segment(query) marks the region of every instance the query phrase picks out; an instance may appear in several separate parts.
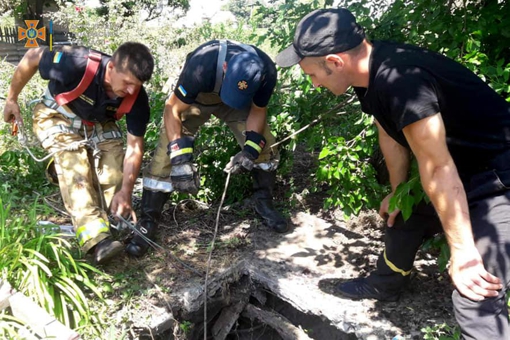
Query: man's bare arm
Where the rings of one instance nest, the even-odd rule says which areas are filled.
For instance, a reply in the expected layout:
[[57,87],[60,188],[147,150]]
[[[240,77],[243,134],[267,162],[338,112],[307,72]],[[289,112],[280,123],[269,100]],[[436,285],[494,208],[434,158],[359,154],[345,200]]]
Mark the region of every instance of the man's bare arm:
[[12,78],[8,93],[4,110],[4,121],[7,122],[15,121],[22,123],[22,119],[18,103],[18,97],[22,90],[34,75],[37,72],[40,60],[45,49],[44,47],[41,47],[28,50],[16,68]]
[[136,222],[136,216],[132,210],[132,204],[131,200],[133,189],[141,167],[143,156],[143,144],[144,142],[143,137],[135,136],[129,133],[127,135],[127,146],[123,166],[123,178],[121,190],[117,193],[115,195],[112,201],[110,210],[115,215],[120,215],[124,216],[130,212]]
[[252,104],[249,115],[248,115],[246,123],[246,131],[254,131],[260,134],[263,134],[264,127],[266,122],[267,111],[267,107],[259,107],[254,104]]
[[395,141],[394,139],[390,137],[378,122],[376,121],[376,125],[378,129],[379,143],[382,152],[385,159],[385,163],[389,173],[391,187],[394,192],[399,184],[407,180],[408,172],[409,170],[410,154],[409,150]]
[[170,142],[175,140],[181,137],[182,127],[181,114],[188,109],[190,105],[183,102],[173,93],[172,93],[167,101],[165,105],[164,116],[164,120],[167,137]]
[[392,190],[390,194],[385,197],[381,203],[379,211],[379,215],[384,218],[387,218],[387,224],[390,228],[394,225],[395,219],[401,211],[397,209],[390,212],[389,209],[389,202],[399,184],[407,180],[409,168],[410,157],[410,153],[408,149],[396,142],[393,138],[389,136],[379,123],[375,121],[378,131],[379,144],[382,152],[385,159],[385,163],[389,173],[391,188]]
[[486,271],[480,255],[475,246],[472,230],[466,194],[455,165],[446,145],[446,136],[444,124],[440,113],[406,126],[403,131],[418,161],[421,180],[424,189],[431,200],[439,216],[449,244],[451,253],[450,266],[450,273],[453,283],[462,295],[474,301],[482,300],[486,297],[492,297],[498,295],[497,290],[502,288],[500,280]]

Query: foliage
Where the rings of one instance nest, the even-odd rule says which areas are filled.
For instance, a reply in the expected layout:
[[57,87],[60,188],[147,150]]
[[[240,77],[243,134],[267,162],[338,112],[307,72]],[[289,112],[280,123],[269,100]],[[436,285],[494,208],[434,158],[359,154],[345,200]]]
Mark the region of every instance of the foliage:
[[235,17],[244,20],[250,19],[254,8],[257,6],[261,6],[260,0],[251,0],[247,1],[243,0],[230,0],[227,4],[223,6],[224,9],[231,12]]
[[[30,205],[33,200],[34,193],[47,194],[54,192],[55,188],[51,187],[45,177],[45,164],[36,162],[25,150],[17,137],[11,136],[11,125],[3,124],[0,128],[0,187],[2,192],[10,192],[9,198],[13,205]],[[42,157],[45,153],[38,147],[38,143],[28,127],[32,125],[30,100],[39,97],[43,90],[41,79],[34,79],[27,84],[18,101],[22,114],[24,126],[19,128],[21,134],[25,136],[27,141],[25,145],[38,157]],[[14,68],[9,64],[5,62],[0,62],[0,97],[6,96],[9,82]],[[0,105],[3,104],[0,100]]]
[[431,326],[433,327],[428,326],[421,329],[421,332],[424,333],[423,339],[430,340],[456,340],[460,339],[460,329],[457,327],[452,327],[444,323],[443,324],[437,325]]
[[[373,207],[377,205],[379,201],[380,186],[377,182],[374,169],[368,161],[373,151],[373,137],[375,133],[375,129],[372,124],[373,117],[362,114],[358,121],[351,125],[350,134],[355,136],[348,140],[346,139],[347,131],[342,136],[329,137],[319,155],[320,162],[316,180],[330,184],[328,192],[329,196],[325,202],[325,210],[331,206],[339,206],[347,215],[356,214],[365,206]],[[342,185],[335,185],[338,181]],[[353,113],[352,117],[357,117]]]
[[510,3],[503,1],[478,1],[468,0],[460,2],[453,1],[445,2],[438,2],[429,0],[411,1],[398,0],[394,2],[384,14],[371,33],[375,39],[389,39],[411,43],[440,52],[462,63],[484,79],[494,90],[507,99],[510,95],[509,75],[510,71],[510,51],[500,43],[510,38],[510,22],[504,14],[510,10]]
[[[51,226],[47,227],[37,224],[38,212],[41,207],[36,203],[22,213],[18,212],[14,213],[8,203],[9,197],[3,190],[0,196],[0,270],[1,280],[7,281],[17,290],[31,297],[41,306],[55,316],[62,322],[72,328],[83,326],[90,326],[97,322],[90,312],[88,301],[92,296],[102,297],[100,293],[90,277],[90,273],[100,274],[98,270],[82,261],[75,260],[76,255],[70,242],[59,236]],[[10,317],[4,314],[8,322]],[[98,335],[101,329],[97,329]]]
[[0,12],[4,13],[10,10],[14,11],[14,15],[16,18],[27,19],[41,19],[44,8],[44,0],[32,0],[34,1],[26,0],[3,0],[0,4]]
[[[313,190],[319,190],[325,184],[329,195],[325,202],[325,208],[339,206],[347,215],[356,214],[362,209],[373,208],[378,204],[378,197],[382,195],[383,187],[375,180],[375,171],[370,162],[371,156],[377,145],[377,140],[371,118],[361,113],[356,103],[345,106],[346,115],[336,105],[346,101],[345,96],[339,98],[320,88],[313,88],[311,81],[293,68],[280,70],[280,79],[271,102],[271,110],[278,110],[278,117],[287,118],[279,124],[274,124],[280,136],[286,136],[312,123],[311,127],[301,133],[295,138],[283,144],[284,152],[294,150],[298,139],[306,143],[310,150],[320,150],[318,167],[315,176],[317,180]],[[266,28],[264,34],[258,37],[258,43],[268,39],[278,51],[291,44],[296,23],[309,12],[324,5],[322,1],[312,1],[305,3],[288,0],[275,7],[258,8],[255,19],[259,26]]]
[[179,328],[185,333],[189,333],[191,329],[192,325],[192,323],[188,321],[183,321],[183,322],[179,324]]
[[[110,0],[102,2],[109,15],[100,15],[94,10],[75,6],[70,2],[59,1],[60,11],[51,15],[55,23],[64,23],[75,35],[74,42],[110,53],[127,40],[143,42],[152,50],[156,61],[154,77],[147,85],[151,108],[151,118],[146,136],[146,160],[150,160],[150,152],[154,150],[158,139],[165,98],[179,72],[186,54],[205,41],[220,38],[227,38],[257,45],[273,56],[291,43],[296,23],[305,15],[316,8],[332,6],[332,1],[270,1],[272,6],[254,5],[249,14],[245,2],[231,1],[230,7],[238,16],[238,24],[203,25],[190,28],[177,28],[172,26],[172,20],[160,21],[157,26],[149,26],[145,21],[151,14],[140,19],[137,14],[156,3],[152,0],[141,2],[118,0]],[[376,207],[386,188],[375,180],[376,171],[370,163],[377,146],[377,139],[371,118],[363,114],[355,102],[341,107],[353,93],[338,98],[321,88],[314,89],[310,80],[294,68],[279,70],[279,81],[270,102],[268,120],[278,140],[310,125],[307,129],[280,145],[281,161],[280,174],[285,174],[292,167],[293,153],[298,143],[306,145],[308,151],[319,154],[318,166],[315,172],[314,190],[328,189],[325,207],[339,206],[348,214],[356,214],[362,209]],[[428,0],[398,0],[389,4],[384,0],[342,0],[339,5],[352,9],[370,38],[395,40],[420,45],[442,53],[461,62],[483,78],[501,95],[509,99],[509,49],[500,42],[508,40],[510,20],[503,15],[508,12],[508,2],[474,0],[439,2]],[[44,181],[44,165],[32,161],[9,134],[9,127],[4,125],[0,131],[0,168],[1,192],[11,192],[12,206],[25,206],[36,199],[34,189],[45,195],[53,189]],[[213,119],[199,131],[196,142],[196,158],[202,177],[202,188],[197,198],[209,202],[220,197],[224,187],[225,175],[221,169],[240,148],[226,126]],[[407,183],[403,183],[397,190],[391,206],[400,208],[406,218],[414,206],[424,197],[415,165]],[[40,236],[33,234],[33,228],[26,228],[27,235],[46,244],[37,249],[46,250],[61,249],[59,254],[72,254],[64,241],[44,235]],[[231,179],[228,194],[230,201],[245,197],[250,185],[249,176],[236,176]],[[30,109],[23,103],[38,96],[44,86],[33,80],[25,89],[21,101],[26,127],[30,126]],[[84,310],[86,314],[72,323],[98,322],[86,313],[86,307],[77,307],[60,291],[67,306],[72,309],[68,313],[71,319]],[[438,326],[422,330],[428,338],[434,339],[453,334],[449,328]],[[3,63],[0,68],[0,88],[6,91],[13,69]],[[51,263],[57,258],[45,254],[25,260],[34,267],[33,261],[37,260],[51,271],[55,268],[44,261],[43,257]],[[70,258],[63,255],[66,260],[60,262],[71,267],[69,275],[83,275],[75,271]],[[438,239],[434,239],[425,247],[448,247]],[[112,286],[133,295],[133,290],[125,290],[115,281]],[[440,257],[440,266],[446,263],[447,257]],[[23,256],[33,255],[21,248]],[[17,329],[15,320],[11,320],[13,330]],[[38,243],[32,240],[30,244],[35,249]],[[177,1],[172,3],[184,4],[188,1]],[[19,227],[11,232],[21,232]],[[0,316],[4,321],[9,316]]]
[[414,208],[424,199],[428,202],[430,201],[423,190],[421,183],[416,159],[412,159],[410,173],[410,179],[406,182],[400,183],[396,189],[394,194],[390,201],[389,211],[394,211],[397,207],[401,210],[404,220],[407,220],[411,215]]
[[[196,140],[197,162],[200,166],[201,180],[202,189],[198,196],[203,200],[207,201],[217,198],[221,195],[225,188],[226,174],[223,170],[225,166],[229,161],[240,149],[233,135],[225,124],[221,124],[217,119],[213,119],[212,123],[202,127]],[[227,203],[243,199],[249,188],[251,182],[247,176],[243,175],[237,175],[231,178],[227,193],[228,197]]]
[[450,257],[450,251],[444,234],[439,234],[425,241],[422,246],[422,250],[429,251],[433,250],[438,251],[439,255],[437,262],[439,270],[442,271],[446,270]]
[[174,10],[180,10],[187,11],[190,6],[190,0],[167,0],[163,2],[159,0],[143,0],[139,1],[125,0],[118,1],[114,0],[100,0],[101,6],[95,10],[98,16],[108,17],[112,11],[113,5],[115,8],[114,12],[121,8],[123,12],[123,16],[127,17],[136,16],[140,13],[140,9],[147,13],[146,16],[145,21],[149,21],[161,16],[165,8],[168,7]]

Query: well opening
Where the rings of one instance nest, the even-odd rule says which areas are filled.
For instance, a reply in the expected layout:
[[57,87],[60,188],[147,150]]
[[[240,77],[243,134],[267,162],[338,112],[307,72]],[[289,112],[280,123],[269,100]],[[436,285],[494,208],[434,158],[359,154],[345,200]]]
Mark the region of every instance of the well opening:
[[[269,339],[277,340],[312,339],[350,340],[358,338],[352,333],[345,333],[333,326],[330,321],[323,317],[302,312],[260,283],[253,280],[249,274],[244,274],[236,281],[228,283],[233,278],[224,281],[220,289],[208,298],[207,305],[207,339],[234,339],[238,340]],[[186,332],[181,333],[183,338],[193,340],[204,339],[204,303],[194,312],[182,312],[174,316],[181,324],[185,322],[187,326]]]

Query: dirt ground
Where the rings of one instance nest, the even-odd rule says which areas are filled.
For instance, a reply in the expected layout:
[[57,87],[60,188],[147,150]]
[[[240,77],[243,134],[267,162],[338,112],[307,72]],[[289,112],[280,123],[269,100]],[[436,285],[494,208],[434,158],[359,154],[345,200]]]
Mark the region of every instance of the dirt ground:
[[[347,301],[335,296],[332,288],[338,281],[366,275],[374,269],[377,258],[383,247],[383,233],[382,222],[374,212],[365,212],[358,217],[346,222],[341,211],[335,210],[324,211],[321,206],[326,193],[306,193],[310,179],[309,172],[316,156],[308,154],[296,156],[293,172],[294,186],[298,187],[291,199],[282,199],[289,188],[289,181],[280,178],[276,190],[276,202],[292,223],[292,229],[288,234],[278,235],[268,229],[251,209],[250,200],[223,207],[219,221],[219,232],[212,256],[209,280],[213,280],[226,270],[246,259],[262,259],[258,266],[268,266],[273,274],[289,279],[306,279],[326,296],[332,297],[327,302],[333,310]],[[153,250],[146,256],[140,259],[134,259],[124,256],[104,268],[120,282],[114,287],[112,299],[116,308],[114,315],[130,333],[132,338],[138,337],[153,325],[155,316],[163,310],[170,312],[177,320],[172,331],[176,337],[183,337],[190,325],[180,318],[189,316],[187,309],[190,300],[183,295],[199,295],[203,287],[209,252],[213,235],[218,205],[208,206],[190,200],[176,203],[169,201],[165,207],[157,242],[167,250]],[[386,303],[370,300],[356,302],[349,306],[349,322],[355,324],[358,315],[363,317],[359,322],[384,328],[384,339],[390,335],[419,339],[424,338],[420,328],[445,322],[450,325],[454,325],[451,301],[451,287],[447,273],[439,273],[434,254],[420,252],[417,258],[414,278],[397,302]],[[370,331],[354,332],[359,338],[379,338],[378,333]],[[328,319],[326,307],[319,313]],[[383,326],[376,326],[377,320],[382,320]],[[329,320],[333,325],[339,320]]]
[[[211,261],[209,282],[242,261],[258,261],[255,266],[266,267],[268,273],[278,277],[282,289],[292,287],[292,280],[303,280],[302,286],[309,290],[317,290],[325,302],[317,311],[311,307],[306,313],[320,314],[323,320],[336,326],[343,324],[337,310],[346,307],[344,314],[351,330],[359,321],[359,329],[352,332],[357,338],[376,339],[401,335],[406,339],[423,339],[422,327],[445,323],[455,325],[450,297],[452,289],[447,273],[439,273],[434,254],[418,252],[414,278],[397,302],[384,303],[373,300],[354,302],[337,297],[331,288],[339,281],[366,275],[375,268],[376,260],[383,248],[383,235],[382,220],[373,212],[365,212],[355,219],[346,222],[341,211],[335,209],[324,211],[321,206],[326,193],[306,193],[311,179],[309,174],[317,155],[302,154],[296,156],[293,177],[295,193],[289,201],[285,194],[289,187],[289,180],[280,178],[275,192],[277,205],[288,216],[293,228],[285,235],[275,234],[266,227],[252,210],[250,200],[223,207],[219,221],[219,230]],[[182,318],[190,317],[190,296],[201,296],[218,206],[207,206],[191,200],[179,202],[168,202],[165,207],[157,241],[165,250],[151,250],[148,255],[140,259],[134,259],[124,255],[103,269],[115,278],[111,294],[111,313],[119,332],[126,331],[131,339],[139,338],[151,327],[153,332],[158,332],[158,316],[169,312],[175,319],[171,330],[158,335],[160,339],[170,339],[172,334],[177,338],[184,338],[192,325]],[[375,332],[365,328],[381,328]],[[124,239],[125,232],[117,236]]]

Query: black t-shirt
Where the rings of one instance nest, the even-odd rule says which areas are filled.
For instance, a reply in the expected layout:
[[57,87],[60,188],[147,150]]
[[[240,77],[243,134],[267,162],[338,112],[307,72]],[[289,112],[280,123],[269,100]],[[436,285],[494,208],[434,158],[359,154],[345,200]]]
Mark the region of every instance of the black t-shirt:
[[[43,79],[49,80],[48,89],[53,96],[72,90],[78,85],[84,75],[88,58],[89,49],[84,47],[68,46],[54,48],[52,52],[46,48],[39,63],[39,72]],[[114,99],[109,98],[104,87],[104,78],[107,65],[111,57],[102,53],[101,64],[92,82],[82,95],[69,103],[67,105],[76,115],[85,120],[92,122],[105,122],[114,119],[115,114],[122,101],[122,97]],[[126,114],[127,129],[130,134],[137,136],[144,136],[150,116],[150,111],[147,94],[143,86],[130,112]]]
[[[219,50],[219,40],[212,40],[200,46],[188,55],[180,75],[174,91],[175,95],[182,101],[187,104],[193,104],[199,93],[213,93],[216,80],[217,61]],[[260,87],[253,98],[253,103],[259,107],[266,107],[276,85],[277,75],[275,64],[268,55],[256,47],[252,46],[254,48],[264,64],[264,79]],[[245,51],[241,46],[228,41],[227,46],[226,63],[235,55]]]
[[403,146],[409,147],[402,130],[407,125],[440,112],[445,125],[447,145],[459,171],[468,174],[488,163],[494,156],[510,149],[510,105],[476,75],[460,64],[440,54],[414,46],[377,41],[373,45],[373,50],[370,62],[370,78],[368,88],[354,88],[362,106],[363,111],[373,115],[388,134]]

